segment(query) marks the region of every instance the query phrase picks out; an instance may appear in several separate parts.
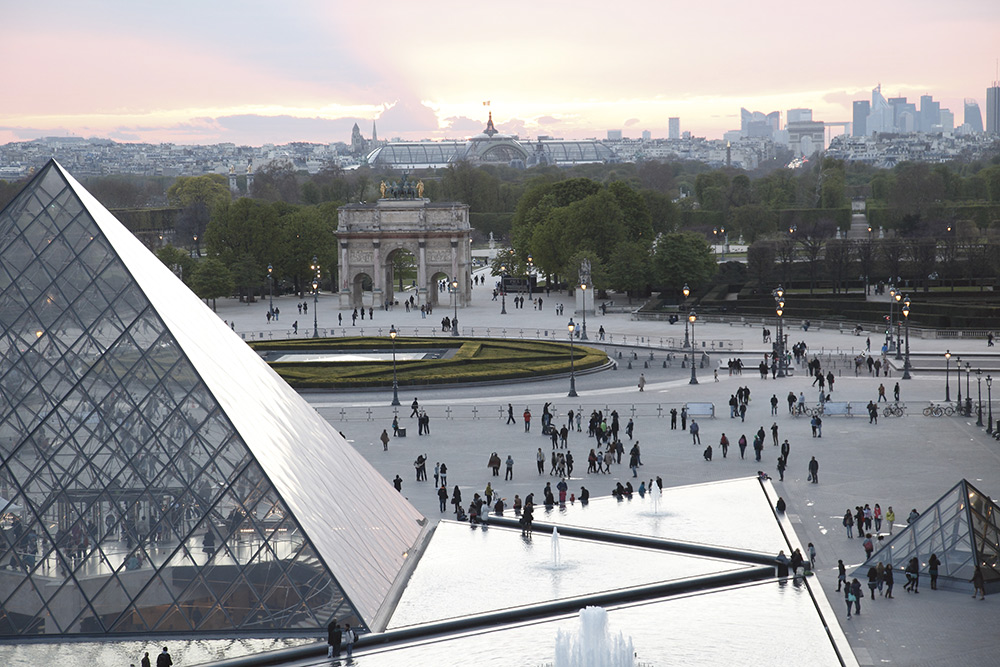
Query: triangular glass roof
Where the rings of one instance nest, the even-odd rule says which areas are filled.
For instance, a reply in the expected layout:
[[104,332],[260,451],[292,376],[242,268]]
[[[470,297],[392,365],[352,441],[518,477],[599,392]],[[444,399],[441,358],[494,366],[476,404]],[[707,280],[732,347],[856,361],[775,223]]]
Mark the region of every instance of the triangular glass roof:
[[422,516],[54,160],[0,214],[0,529],[0,635],[321,629],[335,618],[372,628],[422,527]]
[[877,562],[890,563],[898,569],[903,569],[913,557],[917,557],[921,572],[927,572],[930,555],[936,554],[941,563],[938,576],[968,582],[972,577],[976,564],[980,565],[986,581],[1000,581],[1000,532],[998,528],[998,505],[964,478],[915,520],[871,556],[858,570],[864,572]]

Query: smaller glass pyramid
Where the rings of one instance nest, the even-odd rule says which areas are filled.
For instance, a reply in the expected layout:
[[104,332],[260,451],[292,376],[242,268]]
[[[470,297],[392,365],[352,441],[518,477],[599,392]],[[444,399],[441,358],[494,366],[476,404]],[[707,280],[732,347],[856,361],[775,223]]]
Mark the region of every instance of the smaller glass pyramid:
[[857,571],[865,573],[869,567],[878,563],[891,563],[896,569],[903,569],[912,558],[917,557],[921,573],[927,573],[929,557],[934,553],[940,561],[939,577],[967,583],[971,578],[978,563],[987,582],[1000,581],[1000,532],[998,528],[998,505],[967,481],[963,479],[909,525],[869,558]]

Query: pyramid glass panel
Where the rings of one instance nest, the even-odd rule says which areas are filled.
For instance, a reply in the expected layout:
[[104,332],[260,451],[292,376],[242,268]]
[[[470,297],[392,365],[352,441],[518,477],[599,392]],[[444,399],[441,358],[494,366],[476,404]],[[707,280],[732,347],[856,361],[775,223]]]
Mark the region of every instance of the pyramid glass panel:
[[9,566],[0,579],[0,636],[111,634],[134,632],[320,630],[334,619],[377,630],[400,570],[423,531],[424,518],[57,163],[51,161],[0,214],[0,390],[0,555]]
[[865,573],[872,564],[891,562],[898,569],[903,570],[913,557],[917,557],[921,573],[927,573],[930,556],[935,554],[940,561],[939,577],[964,582],[971,580],[976,564],[980,565],[987,581],[1000,581],[1000,546],[1000,533],[997,529],[997,505],[965,480],[961,481],[902,531],[895,536],[862,565],[858,572]]

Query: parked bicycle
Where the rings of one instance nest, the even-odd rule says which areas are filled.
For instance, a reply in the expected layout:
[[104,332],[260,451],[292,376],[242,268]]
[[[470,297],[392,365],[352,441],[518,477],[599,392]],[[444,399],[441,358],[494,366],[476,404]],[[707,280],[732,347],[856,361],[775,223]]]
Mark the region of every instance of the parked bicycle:
[[955,408],[952,404],[949,403],[945,404],[932,404],[923,409],[923,415],[936,417],[947,416],[953,416],[955,413]]
[[901,417],[905,415],[905,406],[900,404],[889,404],[883,408],[883,417]]

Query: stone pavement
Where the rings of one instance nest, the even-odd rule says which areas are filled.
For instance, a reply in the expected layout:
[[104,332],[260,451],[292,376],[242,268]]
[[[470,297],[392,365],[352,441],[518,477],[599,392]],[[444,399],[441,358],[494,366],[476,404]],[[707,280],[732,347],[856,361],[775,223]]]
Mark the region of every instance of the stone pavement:
[[[894,507],[900,530],[911,507],[923,511],[963,477],[994,498],[1000,485],[1000,444],[975,425],[975,417],[924,417],[920,411],[932,401],[944,401],[944,349],[999,377],[1000,357],[982,340],[910,340],[915,369],[912,380],[901,380],[895,367],[888,378],[855,377],[850,357],[863,348],[865,339],[837,331],[788,330],[790,342],[805,341],[837,375],[832,400],[866,403],[876,398],[878,383],[884,383],[890,398],[898,380],[908,415],[871,424],[863,417],[825,417],[822,438],[811,438],[808,418],[789,416],[784,399],[789,391],[805,393],[808,403],[815,403],[817,392],[800,368],[793,377],[766,381],[752,368],[732,378],[724,370],[715,383],[708,369],[698,369],[699,385],[689,385],[690,372],[675,356],[665,369],[666,351],[653,350],[654,360],[644,369],[650,351],[607,345],[610,354],[624,353],[618,369],[577,376],[578,398],[570,400],[567,378],[483,386],[424,389],[401,388],[400,420],[409,437],[392,439],[386,453],[376,438],[392,419],[391,391],[306,393],[305,397],[388,479],[403,477],[403,492],[428,518],[440,517],[433,482],[415,483],[412,462],[418,453],[427,453],[431,477],[435,461],[448,463],[448,488],[459,485],[465,505],[490,482],[509,503],[515,495],[540,494],[545,483],[558,481],[548,474],[549,439],[540,435],[542,404],[550,401],[560,424],[569,410],[617,409],[623,426],[633,414],[643,462],[638,478],[633,479],[626,458],[607,475],[587,475],[586,455],[592,445],[585,432],[571,434],[569,446],[577,462],[569,487],[575,494],[585,485],[594,496],[608,495],[615,483],[661,476],[671,486],[753,475],[760,469],[772,474],[802,543],[814,542],[818,552],[817,574],[861,664],[942,665],[996,665],[994,630],[1000,620],[1000,600],[972,601],[971,591],[923,589],[919,595],[907,595],[898,584],[896,599],[862,600],[862,615],[847,621],[842,596],[836,592],[836,559],[843,558],[850,572],[865,559],[860,539],[847,539],[840,521],[846,509],[867,503]],[[543,296],[543,310],[514,310],[508,298],[506,316],[485,287],[478,287],[471,307],[458,310],[462,328],[520,331],[550,331],[564,337],[573,301],[564,295]],[[632,321],[626,312],[604,316],[587,314],[590,345],[600,325],[617,340],[683,338],[683,324]],[[699,322],[695,340],[736,340],[746,363],[758,363],[765,351],[759,328]],[[714,402],[717,419],[700,419],[702,445],[693,447],[690,434],[669,428],[669,409],[687,402]],[[219,314],[241,332],[267,331],[266,300],[250,305],[219,301]],[[376,333],[378,327],[431,327],[452,310],[439,306],[426,321],[417,313],[375,311],[375,323],[365,320],[365,334]],[[281,323],[269,325],[274,338],[284,337],[295,319],[302,337],[306,315],[299,315],[292,296],[274,300],[282,310]],[[780,439],[789,438],[791,450],[784,483],[776,480],[777,449],[771,445],[770,425],[777,422]],[[745,423],[728,418],[728,398],[740,386],[750,387],[752,399]],[[741,461],[736,441],[742,432],[751,440],[760,426],[768,433],[761,463],[754,462],[752,446]],[[485,464],[491,452],[516,459],[514,481],[492,477]],[[408,407],[415,395],[431,417],[431,435],[419,437]],[[317,326],[329,329],[336,325],[335,299],[320,296]],[[966,382],[977,400],[977,377],[957,379],[951,359],[950,398],[967,395]],[[812,455],[820,462],[820,484],[808,484],[806,465]],[[525,434],[520,414],[529,405],[533,415],[532,432]],[[546,458],[545,474],[537,475],[534,456],[540,447]],[[500,414],[510,401],[518,423],[508,426]],[[723,459],[717,443],[723,431],[733,444]],[[780,400],[777,416],[771,416],[768,399],[773,392]],[[714,461],[706,462],[701,453],[710,442],[715,447]],[[640,356],[629,370],[625,362],[633,350]],[[643,393],[637,390],[640,371],[648,379]],[[554,305],[564,303],[566,315],[555,316]],[[788,298],[787,314],[794,317],[794,298]],[[347,334],[355,333],[346,311]],[[987,388],[981,384],[985,412]]]

